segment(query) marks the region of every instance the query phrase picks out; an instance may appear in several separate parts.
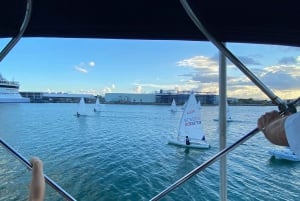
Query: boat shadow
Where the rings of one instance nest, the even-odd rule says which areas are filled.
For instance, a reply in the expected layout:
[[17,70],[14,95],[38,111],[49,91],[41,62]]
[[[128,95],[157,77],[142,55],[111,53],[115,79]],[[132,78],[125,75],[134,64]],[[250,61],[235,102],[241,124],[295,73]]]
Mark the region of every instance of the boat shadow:
[[268,159],[268,164],[274,167],[279,166],[284,166],[282,165],[293,167],[298,166],[299,163],[300,165],[300,161],[293,161],[285,159],[281,159],[277,158],[274,156],[270,156],[269,161]]

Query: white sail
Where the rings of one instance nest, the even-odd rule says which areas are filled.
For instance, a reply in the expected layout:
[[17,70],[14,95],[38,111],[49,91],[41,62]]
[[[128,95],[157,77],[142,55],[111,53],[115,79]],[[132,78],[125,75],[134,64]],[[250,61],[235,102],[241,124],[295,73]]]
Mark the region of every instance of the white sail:
[[[230,110],[227,100],[226,102],[226,121],[228,122],[232,122],[233,120],[231,116]],[[217,118],[215,118],[214,121],[219,121],[219,119]]]
[[84,98],[81,98],[81,99],[78,105],[77,116],[79,115],[80,116],[88,114],[86,112],[86,107],[85,103]]
[[227,100],[226,102],[226,115],[227,121],[231,121],[232,120],[230,111]]
[[198,106],[201,111],[201,103],[199,99],[198,104]]
[[191,142],[197,140],[202,140],[204,136],[203,127],[202,129],[201,115],[200,108],[197,102],[194,94],[190,94],[188,101],[184,110],[180,123],[178,133],[178,137],[181,138],[185,138],[187,135],[191,141]]
[[177,110],[177,108],[175,100],[173,98],[172,102],[170,111],[171,110],[172,112],[176,112]]
[[95,113],[96,111],[100,111],[101,109],[101,107],[100,102],[98,97],[97,97],[94,109]]

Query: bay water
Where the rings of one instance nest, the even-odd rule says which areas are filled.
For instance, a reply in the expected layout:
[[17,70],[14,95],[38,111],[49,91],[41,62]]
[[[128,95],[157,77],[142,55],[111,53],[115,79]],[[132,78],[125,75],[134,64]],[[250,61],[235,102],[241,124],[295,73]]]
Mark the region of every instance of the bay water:
[[[219,143],[218,122],[212,120],[218,117],[218,106],[203,106],[201,111],[204,130],[207,141],[211,144],[211,148],[206,150],[188,149],[166,144],[168,137],[176,134],[182,112],[178,106],[179,111],[175,113],[169,112],[170,106],[144,105],[102,105],[102,111],[95,113],[92,104],[87,105],[89,112],[87,116],[76,117],[77,104],[0,104],[0,137],[27,159],[36,156],[44,161],[44,173],[63,188],[77,200],[87,201],[100,200],[123,201],[148,200],[209,159],[219,151]],[[298,200],[300,192],[300,163],[274,159],[268,154],[268,150],[277,148],[265,139],[262,133],[259,133],[227,155],[227,180],[228,200]],[[0,201],[23,200],[28,200],[31,172],[5,149],[0,146]],[[161,200],[191,201],[206,200],[212,201],[219,200],[219,162],[216,162],[170,193]],[[270,106],[230,106],[233,122],[229,122],[227,126],[227,144],[230,145],[255,128],[257,119],[261,114],[278,108]],[[47,186],[45,200],[64,200],[59,194]]]

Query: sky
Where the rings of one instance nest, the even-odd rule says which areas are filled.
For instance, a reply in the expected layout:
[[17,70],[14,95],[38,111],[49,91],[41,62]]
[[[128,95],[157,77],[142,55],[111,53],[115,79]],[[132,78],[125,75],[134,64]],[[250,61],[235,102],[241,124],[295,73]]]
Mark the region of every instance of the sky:
[[[87,93],[97,95],[103,95],[107,93],[150,93],[157,92],[161,89],[166,90],[193,91],[218,94],[219,68],[219,51],[211,42],[188,41],[131,40],[111,39],[77,39],[55,38],[22,38],[3,60],[0,64],[0,72],[4,78],[20,82],[20,91],[80,93]],[[226,43],[227,48],[260,80],[275,94],[282,99],[293,99],[300,97],[300,48],[272,45]],[[227,60],[227,96],[237,98],[248,98],[268,100],[268,97],[235,66]],[[0,39],[0,47],[2,51],[9,39]]]

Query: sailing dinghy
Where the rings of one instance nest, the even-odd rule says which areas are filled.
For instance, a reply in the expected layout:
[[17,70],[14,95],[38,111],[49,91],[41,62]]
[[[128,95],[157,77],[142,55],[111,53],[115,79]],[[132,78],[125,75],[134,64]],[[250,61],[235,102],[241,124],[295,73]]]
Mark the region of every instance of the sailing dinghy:
[[[178,146],[194,148],[199,148],[201,149],[210,148],[210,144],[206,142],[204,133],[202,128],[201,115],[199,106],[196,100],[196,98],[194,94],[190,94],[190,95],[183,113],[180,122],[177,137],[172,138],[168,140],[168,144],[178,145]],[[186,143],[186,139],[188,136],[189,142],[190,143]]]
[[[226,103],[226,121],[228,122],[232,122],[233,120],[231,116],[230,110],[228,104],[227,100]],[[219,121],[219,119],[214,119],[214,121]]]
[[177,112],[177,108],[175,100],[173,98],[170,111],[173,112]]
[[94,112],[98,112],[101,111],[101,107],[100,102],[98,97],[97,97],[94,109]]
[[80,100],[80,102],[79,102],[77,111],[76,115],[77,117],[82,116],[86,116],[87,115],[85,102],[83,96]]

